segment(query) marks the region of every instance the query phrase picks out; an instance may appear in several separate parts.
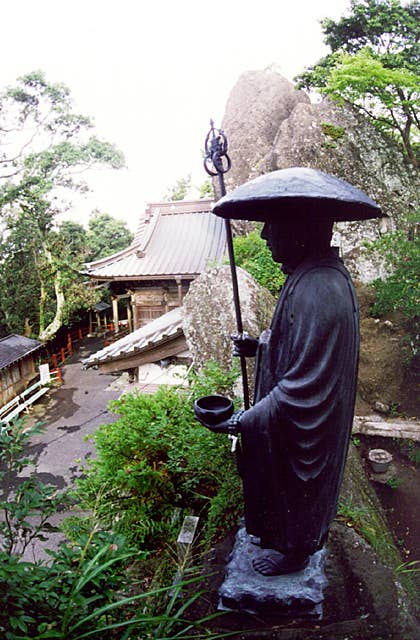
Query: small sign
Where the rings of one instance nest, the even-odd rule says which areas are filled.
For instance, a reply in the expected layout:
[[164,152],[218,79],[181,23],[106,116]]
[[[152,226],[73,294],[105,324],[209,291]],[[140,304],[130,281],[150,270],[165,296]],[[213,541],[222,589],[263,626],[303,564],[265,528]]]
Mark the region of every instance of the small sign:
[[50,372],[48,362],[47,364],[43,364],[39,365],[40,381],[42,386],[50,383],[51,381]]

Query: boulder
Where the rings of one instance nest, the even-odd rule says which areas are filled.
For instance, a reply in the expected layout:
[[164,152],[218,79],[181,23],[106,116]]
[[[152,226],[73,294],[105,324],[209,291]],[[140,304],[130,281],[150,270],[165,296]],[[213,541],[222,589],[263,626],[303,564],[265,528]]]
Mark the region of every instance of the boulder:
[[229,154],[232,161],[232,168],[225,176],[227,190],[231,189],[246,181],[263,173],[260,169],[260,164],[262,160],[271,150],[282,123],[289,118],[299,103],[310,103],[310,99],[304,91],[296,91],[292,83],[277,73],[269,70],[263,72],[255,71],[246,71],[240,78],[231,92],[227,102],[222,128],[228,134],[229,146]]
[[[232,342],[229,335],[237,332],[234,308],[231,278],[229,266],[217,266],[204,272],[192,283],[183,303],[184,312],[183,321],[183,328],[189,348],[193,356],[194,364],[199,371],[208,360],[215,360],[228,370],[232,364]],[[276,302],[269,292],[258,284],[250,274],[240,268],[237,268],[239,292],[244,330],[256,337],[269,326]]]
[[227,188],[231,189],[259,175],[282,168],[297,166],[305,166],[321,170],[346,180],[377,201],[390,219],[337,224],[334,242],[339,245],[347,266],[355,278],[367,282],[382,275],[381,265],[373,262],[363,249],[363,241],[375,239],[389,228],[402,225],[404,215],[415,209],[418,202],[418,174],[412,166],[406,163],[402,154],[393,141],[375,128],[371,122],[349,107],[339,106],[327,99],[313,105],[304,91],[296,91],[291,83],[274,71],[253,71],[244,73],[233,88],[228,100],[222,126],[228,138],[232,169],[226,176]]

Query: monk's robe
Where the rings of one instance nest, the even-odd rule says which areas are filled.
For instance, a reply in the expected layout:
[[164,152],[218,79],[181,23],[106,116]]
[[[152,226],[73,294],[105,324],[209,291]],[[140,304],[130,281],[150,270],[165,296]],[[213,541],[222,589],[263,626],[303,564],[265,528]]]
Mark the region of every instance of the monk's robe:
[[350,277],[335,249],[321,255],[308,257],[290,273],[283,288],[269,329],[261,334],[257,351],[254,405],[243,414],[240,423],[242,447],[241,462],[245,507],[245,521],[247,532],[261,538],[261,546],[290,554],[312,554],[324,544],[330,524],[335,515],[351,431],[354,409],[359,349],[359,327],[357,303]]

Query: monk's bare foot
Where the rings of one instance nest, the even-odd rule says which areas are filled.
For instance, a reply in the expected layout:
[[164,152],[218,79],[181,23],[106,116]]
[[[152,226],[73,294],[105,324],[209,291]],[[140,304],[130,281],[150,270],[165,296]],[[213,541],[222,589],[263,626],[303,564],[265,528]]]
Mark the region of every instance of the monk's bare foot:
[[296,559],[289,556],[286,556],[281,553],[274,550],[266,550],[261,557],[253,560],[252,563],[254,569],[258,572],[265,576],[271,576],[280,575],[297,572],[305,568],[309,561],[309,557]]

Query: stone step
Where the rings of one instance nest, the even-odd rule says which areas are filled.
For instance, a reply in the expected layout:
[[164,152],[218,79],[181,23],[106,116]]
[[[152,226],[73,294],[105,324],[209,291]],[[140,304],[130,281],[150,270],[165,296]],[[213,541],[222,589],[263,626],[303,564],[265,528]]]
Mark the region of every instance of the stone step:
[[420,441],[420,424],[418,421],[406,420],[397,420],[393,421],[387,420],[378,415],[373,415],[369,416],[355,416],[353,424],[353,434],[359,434],[373,436],[379,436],[397,438],[403,438],[416,441]]

